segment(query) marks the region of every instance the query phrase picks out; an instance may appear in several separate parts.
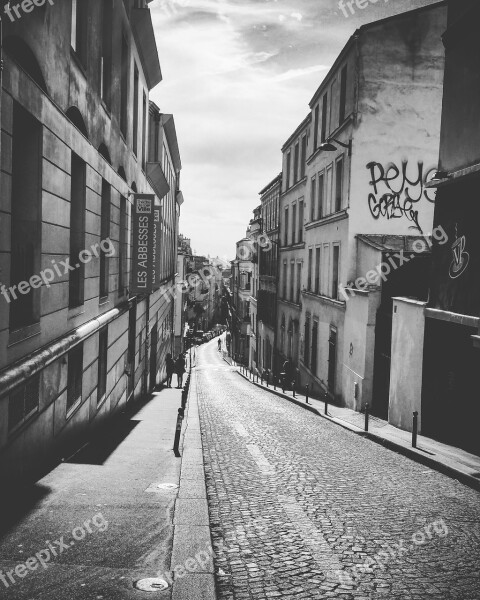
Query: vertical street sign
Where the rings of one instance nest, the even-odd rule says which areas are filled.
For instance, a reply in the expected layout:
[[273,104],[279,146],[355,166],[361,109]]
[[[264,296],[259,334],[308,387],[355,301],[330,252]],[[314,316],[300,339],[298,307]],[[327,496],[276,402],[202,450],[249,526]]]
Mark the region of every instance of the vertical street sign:
[[134,199],[132,224],[133,232],[132,273],[132,294],[144,294],[149,293],[153,290],[152,279],[152,272],[154,268],[154,220],[155,216],[154,209],[155,194],[135,194]]

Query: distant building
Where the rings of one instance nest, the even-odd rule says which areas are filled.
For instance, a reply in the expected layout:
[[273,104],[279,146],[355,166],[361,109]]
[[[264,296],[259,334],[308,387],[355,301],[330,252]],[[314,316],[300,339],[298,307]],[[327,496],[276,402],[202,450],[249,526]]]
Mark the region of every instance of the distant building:
[[305,258],[305,209],[308,189],[306,172],[307,164],[308,141],[311,127],[311,115],[309,114],[283,146],[282,192],[279,202],[279,225],[278,282],[277,336],[276,340],[278,357],[277,368],[281,370],[282,365],[287,358],[297,370],[299,368],[300,352],[300,329],[302,310],[302,281]]
[[273,372],[279,364],[274,351],[276,338],[278,280],[279,232],[279,220],[280,198],[282,186],[282,174],[280,174],[261,191],[262,229],[263,240],[258,249],[258,266],[259,278],[257,308],[258,319],[257,338],[257,352],[259,369]]

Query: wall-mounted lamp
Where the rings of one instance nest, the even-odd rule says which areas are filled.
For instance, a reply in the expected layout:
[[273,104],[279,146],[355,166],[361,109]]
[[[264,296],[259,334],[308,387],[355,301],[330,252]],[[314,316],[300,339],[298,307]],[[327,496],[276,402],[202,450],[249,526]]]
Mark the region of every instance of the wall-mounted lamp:
[[448,171],[437,170],[433,175],[433,177],[427,182],[425,187],[428,188],[433,188],[437,186],[438,184],[450,179],[452,179],[452,175],[447,172]]
[[[330,138],[326,140],[328,141],[322,143],[319,147],[319,149],[328,152],[337,151],[337,147],[335,144],[338,144],[340,146],[348,149],[348,155],[351,156],[352,152],[352,139],[346,144],[334,138]],[[334,145],[332,142],[336,142],[335,143]]]

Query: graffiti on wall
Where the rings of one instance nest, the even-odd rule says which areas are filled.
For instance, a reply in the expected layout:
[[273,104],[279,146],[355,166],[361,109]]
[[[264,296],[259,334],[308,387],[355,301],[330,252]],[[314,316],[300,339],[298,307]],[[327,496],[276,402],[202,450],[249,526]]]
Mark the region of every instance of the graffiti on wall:
[[384,218],[388,220],[397,219],[406,219],[412,223],[410,228],[423,234],[419,214],[419,206],[421,201],[435,202],[436,191],[425,187],[429,178],[436,168],[425,169],[422,162],[418,162],[415,167],[409,166],[408,161],[403,161],[401,166],[391,163],[385,166],[377,162],[371,162],[367,164],[367,168],[370,172],[370,185],[373,189],[368,198],[369,209],[374,219]]
[[453,259],[450,265],[449,273],[450,279],[455,279],[461,276],[467,270],[470,260],[470,256],[468,252],[466,252],[466,235],[460,236],[458,234],[458,228],[457,224],[455,228],[456,232],[456,239],[452,246]]

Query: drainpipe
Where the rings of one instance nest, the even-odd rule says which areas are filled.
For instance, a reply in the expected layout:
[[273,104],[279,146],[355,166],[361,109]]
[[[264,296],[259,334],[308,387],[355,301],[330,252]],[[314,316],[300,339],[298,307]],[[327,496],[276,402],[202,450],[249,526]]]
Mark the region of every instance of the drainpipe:
[[145,299],[146,305],[146,326],[145,349],[145,366],[143,376],[144,378],[143,383],[143,387],[144,395],[147,395],[149,390],[148,385],[150,370],[150,359],[149,355],[150,339],[150,326],[149,322],[150,318],[150,294],[148,294]]

